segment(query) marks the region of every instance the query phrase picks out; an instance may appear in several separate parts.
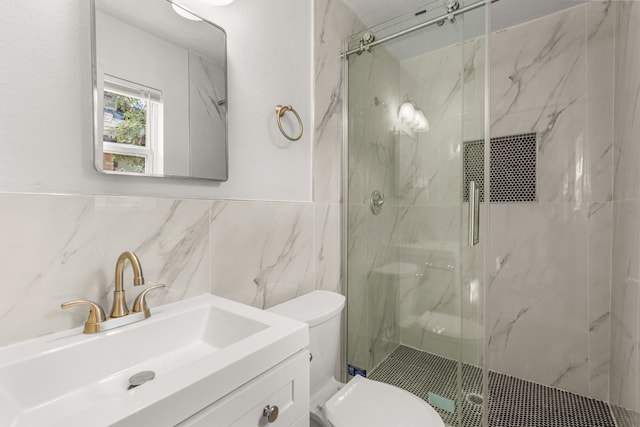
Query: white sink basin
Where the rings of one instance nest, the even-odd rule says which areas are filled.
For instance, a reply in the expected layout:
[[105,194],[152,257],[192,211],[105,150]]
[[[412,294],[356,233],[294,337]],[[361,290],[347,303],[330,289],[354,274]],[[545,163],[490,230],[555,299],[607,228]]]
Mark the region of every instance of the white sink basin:
[[[306,324],[212,295],[204,295],[151,309],[153,315],[146,320],[106,332],[88,335],[79,328],[0,348],[0,425],[7,426],[155,425],[174,425],[309,345]],[[128,391],[128,380],[135,372],[155,371],[155,379]]]

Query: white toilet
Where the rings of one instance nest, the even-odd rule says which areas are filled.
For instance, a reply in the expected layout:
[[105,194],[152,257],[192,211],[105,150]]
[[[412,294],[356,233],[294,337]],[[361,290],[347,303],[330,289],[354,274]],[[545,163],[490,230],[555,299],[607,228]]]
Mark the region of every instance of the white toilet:
[[270,308],[269,311],[308,323],[310,335],[311,369],[311,403],[310,414],[312,422],[324,427],[444,427],[443,421],[434,409],[427,403],[409,392],[387,384],[356,376],[345,385],[334,379],[334,373],[338,349],[341,313],[345,302],[344,296],[333,292],[323,291],[315,291]]

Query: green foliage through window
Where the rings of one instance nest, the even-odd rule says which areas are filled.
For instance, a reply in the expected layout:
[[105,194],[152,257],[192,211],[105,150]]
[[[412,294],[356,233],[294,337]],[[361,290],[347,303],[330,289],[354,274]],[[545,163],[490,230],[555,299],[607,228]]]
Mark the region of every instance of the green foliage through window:
[[113,154],[112,157],[114,164],[114,170],[121,171],[119,172],[145,173],[145,158],[143,157],[123,155],[117,154]]
[[146,147],[146,138],[147,116],[148,104],[146,100],[136,97],[132,97],[105,90],[104,93],[104,126],[103,141],[107,142],[134,145],[142,147]]
[[120,124],[116,130],[116,139],[118,143],[126,143],[141,146],[145,146],[146,127],[146,120],[147,102],[141,99],[119,95],[117,97],[117,111],[124,113],[124,120]]

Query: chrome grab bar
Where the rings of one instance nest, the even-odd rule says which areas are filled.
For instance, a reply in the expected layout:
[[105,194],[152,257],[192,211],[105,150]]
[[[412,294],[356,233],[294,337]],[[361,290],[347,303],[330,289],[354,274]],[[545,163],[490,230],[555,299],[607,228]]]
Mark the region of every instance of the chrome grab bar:
[[468,241],[469,247],[473,247],[479,243],[479,215],[480,189],[476,185],[475,181],[469,181],[469,225],[469,234]]

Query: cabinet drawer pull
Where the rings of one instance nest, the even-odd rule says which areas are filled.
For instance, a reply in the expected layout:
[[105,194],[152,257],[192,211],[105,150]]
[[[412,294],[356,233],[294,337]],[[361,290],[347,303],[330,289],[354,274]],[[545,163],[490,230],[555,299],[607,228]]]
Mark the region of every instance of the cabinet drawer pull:
[[267,418],[268,423],[272,423],[276,421],[278,417],[279,413],[279,409],[277,405],[271,406],[272,405],[268,405],[264,407],[263,412],[263,417]]

